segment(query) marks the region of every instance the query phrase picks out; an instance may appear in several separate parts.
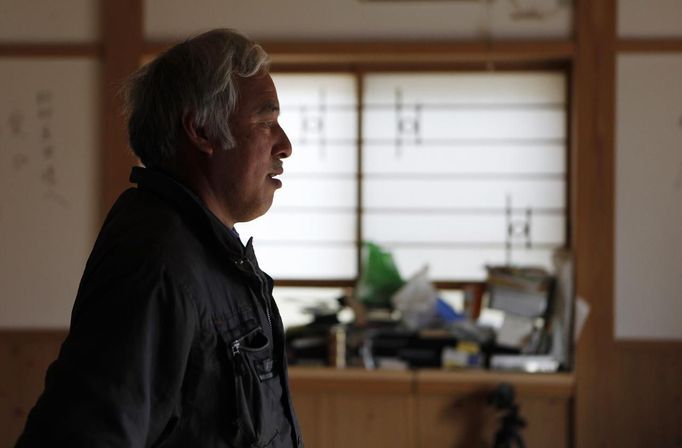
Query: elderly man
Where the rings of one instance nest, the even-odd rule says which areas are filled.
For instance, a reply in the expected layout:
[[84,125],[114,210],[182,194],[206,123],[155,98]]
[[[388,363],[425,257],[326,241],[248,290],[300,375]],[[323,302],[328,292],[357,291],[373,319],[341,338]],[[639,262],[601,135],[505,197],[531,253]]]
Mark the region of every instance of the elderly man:
[[276,90],[268,71],[268,57],[260,46],[231,30],[213,30],[175,46],[133,75],[127,87],[129,143],[146,168],[133,168],[130,180],[138,186],[124,192],[110,211],[88,260],[73,310],[70,331],[57,359],[48,370],[44,392],[31,413],[17,447],[299,447],[303,445],[289,392],[282,322],[272,295],[273,280],[259,269],[250,240],[244,247],[233,224],[253,220],[269,210],[283,170],[282,160],[291,154],[291,144],[278,122],[279,106]]

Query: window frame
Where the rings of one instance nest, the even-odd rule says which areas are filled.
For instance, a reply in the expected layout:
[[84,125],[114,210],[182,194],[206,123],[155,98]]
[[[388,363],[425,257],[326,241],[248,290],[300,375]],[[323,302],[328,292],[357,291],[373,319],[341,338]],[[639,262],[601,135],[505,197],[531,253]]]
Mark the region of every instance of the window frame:
[[[570,92],[571,78],[571,62],[563,58],[553,58],[533,60],[469,61],[456,60],[430,61],[422,62],[418,54],[402,54],[397,59],[378,62],[366,61],[364,52],[353,56],[357,59],[344,62],[331,61],[327,58],[310,54],[300,54],[301,60],[297,62],[276,53],[272,55],[271,70],[272,74],[333,73],[351,74],[355,77],[357,102],[357,170],[356,179],[357,185],[356,212],[356,266],[361,267],[363,225],[362,221],[363,205],[362,201],[363,191],[363,131],[362,127],[364,86],[363,77],[368,74],[378,73],[475,72],[486,71],[505,72],[554,71],[566,75],[566,129],[571,130],[572,105]],[[315,287],[350,287],[356,285],[357,279],[275,279],[276,286]],[[566,248],[571,246],[570,235],[571,215],[570,211],[572,178],[570,150],[571,144],[571,133],[567,131],[566,152],[566,202],[567,206],[565,234]],[[461,289],[469,287],[481,287],[485,282],[478,280],[462,281],[434,281],[435,286],[444,289]],[[357,47],[363,51],[366,47]]]

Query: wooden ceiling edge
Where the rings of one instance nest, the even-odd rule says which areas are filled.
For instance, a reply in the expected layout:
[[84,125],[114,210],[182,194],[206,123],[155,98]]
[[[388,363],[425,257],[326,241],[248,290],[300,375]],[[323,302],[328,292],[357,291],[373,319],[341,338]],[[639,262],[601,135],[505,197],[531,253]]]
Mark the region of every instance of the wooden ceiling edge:
[[[565,40],[551,41],[534,40],[530,41],[511,41],[435,41],[413,42],[330,42],[264,41],[260,43],[271,56],[273,64],[354,64],[419,63],[485,62],[544,61],[550,60],[557,61],[573,60],[575,52],[574,43]],[[172,46],[175,42],[147,42],[145,46],[145,55],[157,54]]]

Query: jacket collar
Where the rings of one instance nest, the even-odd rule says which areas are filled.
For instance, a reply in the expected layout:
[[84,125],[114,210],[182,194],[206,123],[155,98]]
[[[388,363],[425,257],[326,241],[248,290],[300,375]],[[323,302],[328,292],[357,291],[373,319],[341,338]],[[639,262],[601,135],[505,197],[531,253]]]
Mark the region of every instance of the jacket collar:
[[226,227],[205,205],[202,200],[181,183],[161,171],[140,167],[133,167],[130,176],[130,182],[137,184],[139,189],[152,192],[174,206],[184,218],[196,225],[203,235],[206,229],[232,256],[245,257],[255,259],[251,237],[244,247],[237,234]]

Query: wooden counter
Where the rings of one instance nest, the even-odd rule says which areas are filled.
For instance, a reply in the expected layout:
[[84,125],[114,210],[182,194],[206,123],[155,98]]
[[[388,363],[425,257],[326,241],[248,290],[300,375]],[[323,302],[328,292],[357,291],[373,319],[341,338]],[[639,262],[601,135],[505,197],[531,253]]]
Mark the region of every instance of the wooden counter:
[[[313,368],[291,367],[290,374],[292,392],[307,448],[390,448],[490,447],[498,424],[499,413],[486,404],[488,393],[502,381],[515,385],[521,414],[529,423],[524,435],[528,447],[570,447],[572,434],[571,412],[575,386],[573,376],[568,374],[523,374],[480,371],[446,371],[434,370],[402,371]],[[42,390],[46,367],[55,359],[66,332],[61,330],[49,331],[7,331],[0,331],[0,447],[13,446],[24,424],[27,414]]]
[[499,424],[501,413],[487,404],[488,395],[499,384],[505,382],[514,385],[521,415],[529,423],[523,433],[528,448],[549,446],[561,448],[571,446],[571,416],[575,384],[572,374],[532,374],[480,371],[453,371],[431,370],[407,371],[368,371],[355,369],[299,368],[293,367],[289,371],[292,391],[307,447],[340,447],[490,447]]

